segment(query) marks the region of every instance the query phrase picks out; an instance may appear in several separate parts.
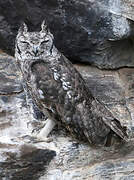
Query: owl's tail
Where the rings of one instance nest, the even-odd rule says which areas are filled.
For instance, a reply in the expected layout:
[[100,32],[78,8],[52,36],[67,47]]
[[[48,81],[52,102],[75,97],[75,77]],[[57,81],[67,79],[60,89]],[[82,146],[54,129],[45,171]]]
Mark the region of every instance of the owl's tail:
[[107,107],[108,106],[106,106],[101,102],[97,100],[97,101],[95,102],[100,103],[101,107],[101,109],[102,113],[106,114],[106,119],[104,116],[103,118],[103,122],[110,127],[112,131],[116,134],[123,140],[127,142],[128,142],[129,138],[127,132],[127,128],[122,126],[120,122],[115,118],[114,117],[112,113]]
[[110,121],[110,126],[112,131],[113,131],[122,139],[127,142],[128,142],[129,138],[127,132],[127,128],[126,127],[122,127],[120,123],[117,119],[114,119]]

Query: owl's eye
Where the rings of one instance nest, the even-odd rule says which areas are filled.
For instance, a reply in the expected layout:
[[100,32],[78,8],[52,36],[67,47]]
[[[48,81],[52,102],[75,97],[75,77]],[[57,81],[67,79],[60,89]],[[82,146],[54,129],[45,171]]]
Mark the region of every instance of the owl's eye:
[[45,40],[40,43],[42,44],[47,43],[49,40]]
[[21,44],[24,46],[28,46],[29,44],[29,43],[25,41],[21,41]]
[[29,44],[29,43],[25,41],[21,41],[21,43],[25,44]]

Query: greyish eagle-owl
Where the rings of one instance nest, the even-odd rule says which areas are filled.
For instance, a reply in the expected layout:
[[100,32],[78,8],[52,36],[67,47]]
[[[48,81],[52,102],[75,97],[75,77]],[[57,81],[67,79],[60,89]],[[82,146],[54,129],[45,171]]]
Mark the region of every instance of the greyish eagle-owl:
[[101,145],[106,143],[108,135],[112,132],[114,133],[122,139],[126,141],[128,139],[126,131],[121,125],[119,121],[113,117],[112,113],[100,102],[94,97],[88,88],[84,80],[80,74],[73,65],[63,54],[59,52],[55,46],[53,41],[54,37],[46,25],[45,21],[43,21],[40,32],[29,32],[26,24],[24,23],[20,28],[16,37],[15,52],[16,61],[20,68],[26,85],[29,92],[33,100],[41,112],[43,112],[48,118],[45,126],[36,137],[47,141],[48,135],[51,131],[57,122],[61,122],[62,125],[69,131],[71,135],[80,140],[86,141],[94,145]]

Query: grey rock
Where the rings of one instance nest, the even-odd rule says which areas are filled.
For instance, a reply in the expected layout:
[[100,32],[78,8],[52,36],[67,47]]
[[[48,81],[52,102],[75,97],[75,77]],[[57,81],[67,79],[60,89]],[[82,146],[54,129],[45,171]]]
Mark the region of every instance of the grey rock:
[[[61,127],[56,127],[51,135],[53,142],[47,143],[34,141],[31,133],[34,127],[39,127],[43,122],[43,118],[41,115],[37,115],[36,120],[26,103],[26,98],[21,85],[22,80],[21,79],[19,70],[15,66],[13,57],[1,53],[0,56],[1,67],[0,72],[0,86],[2,90],[0,93],[0,179],[17,180],[21,179],[24,180],[30,179],[49,180],[75,180],[94,179],[96,180],[101,179],[103,180],[108,179],[112,180],[125,179],[134,179],[134,174],[133,170],[134,166],[134,147],[133,143],[134,125],[134,92],[133,88],[134,84],[134,68],[125,68],[111,71],[103,70],[85,65],[75,65],[78,70],[86,80],[88,86],[94,95],[107,106],[108,109],[112,112],[114,116],[120,120],[121,124],[127,126],[131,138],[130,142],[124,144],[116,142],[110,147],[105,147],[95,148],[91,147],[87,144],[83,144],[82,142],[78,142],[70,137],[68,133]],[[4,90],[5,85],[4,82],[8,84]],[[36,113],[39,113],[36,108]]]
[[16,76],[19,76],[19,71],[17,75],[17,69],[14,63],[15,61],[13,57],[9,56],[6,54],[0,54],[0,85],[1,83],[0,90],[0,95],[5,95],[19,93],[23,91],[23,88],[20,82]]
[[22,21],[26,21],[29,26],[30,30],[39,30],[40,24],[43,19],[47,19],[48,24],[55,38],[55,43],[58,49],[73,62],[79,62],[91,64],[98,67],[102,69],[115,69],[121,67],[134,67],[134,60],[133,62],[134,54],[133,50],[134,46],[133,43],[134,27],[133,18],[134,20],[133,9],[134,11],[133,0],[126,1],[124,0],[56,0],[35,0],[31,1],[25,0],[15,1],[7,0],[0,0],[0,48],[6,50],[10,53],[14,54],[14,42],[17,31]]
[[29,152],[26,154],[18,158],[17,159],[13,153],[9,153],[10,158],[11,159],[3,163],[0,163],[1,167],[0,168],[1,173],[0,176],[1,179],[7,178],[5,179],[18,180],[27,180],[29,179],[36,180],[41,176],[41,172],[45,170],[50,161],[52,160],[55,155],[55,152],[47,149],[44,150],[40,149],[35,149],[33,150],[31,146],[25,145],[25,147],[24,146],[20,147],[24,149],[24,148],[30,148],[31,152]]
[[[55,180],[59,179],[66,180],[82,180],[86,179],[88,180],[93,179],[97,180],[100,179],[104,180],[108,179],[112,180],[125,179],[133,179],[134,176],[133,171],[134,164],[133,161],[132,145],[128,144],[130,145],[123,146],[119,146],[115,148],[111,149],[106,149],[102,148],[94,150],[87,147],[85,149],[81,147],[77,147],[79,148],[79,152],[78,153],[74,155],[74,157],[72,161],[67,161],[67,163],[57,168],[51,168],[54,167],[54,164],[50,164],[47,176],[43,176],[39,180],[43,180],[43,178],[47,177],[48,180]],[[129,154],[123,152],[128,151],[131,153]],[[130,158],[129,156],[130,154],[132,155]],[[52,175],[55,174],[55,176]],[[65,154],[67,153],[66,151]]]

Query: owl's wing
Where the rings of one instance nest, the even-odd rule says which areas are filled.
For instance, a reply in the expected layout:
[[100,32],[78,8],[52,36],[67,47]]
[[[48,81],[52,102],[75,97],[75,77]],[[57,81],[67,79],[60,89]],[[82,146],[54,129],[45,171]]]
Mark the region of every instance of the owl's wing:
[[[74,84],[75,84],[77,87],[79,83],[79,96],[83,97],[83,94],[85,98],[90,98],[86,100],[93,105],[92,111],[96,112],[98,115],[98,116],[102,117],[102,121],[112,130],[120,137],[126,141],[128,141],[128,136],[126,132],[126,127],[122,127],[119,121],[115,118],[114,117],[112,113],[108,110],[104,104],[97,99],[93,97],[91,93],[86,84],[86,83],[82,77],[73,66],[70,65],[70,71],[75,75],[74,78],[75,83],[71,83]],[[65,61],[67,67],[67,64],[71,64],[69,63],[71,62]],[[75,89],[75,87],[71,87],[74,89]],[[81,89],[80,87],[81,85]]]
[[[68,89],[70,92],[72,89],[72,95],[74,95],[79,102],[82,101],[83,101],[83,96],[89,104],[92,104],[92,111],[93,111],[99,116],[97,117],[101,117],[103,122],[120,137],[126,141],[128,141],[128,136],[126,132],[126,128],[121,126],[120,121],[115,118],[114,117],[112,113],[108,110],[104,104],[97,99],[93,97],[93,96],[87,86],[86,83],[82,77],[79,73],[68,60],[64,57],[64,66],[62,67],[66,67],[66,70],[64,68],[64,74],[66,71],[65,79],[65,81],[69,81],[70,82],[70,86]],[[82,126],[86,126],[86,122],[85,125],[84,124],[84,122],[78,122],[81,127],[81,125],[82,123]],[[96,125],[98,128],[100,123],[101,125],[99,126],[103,126],[99,120],[98,118],[98,125]],[[83,111],[83,116],[84,114],[84,109]],[[73,97],[73,101],[75,101],[74,99]],[[90,108],[90,105],[89,106]],[[87,113],[88,115],[88,112]],[[104,128],[105,130],[105,127]]]

